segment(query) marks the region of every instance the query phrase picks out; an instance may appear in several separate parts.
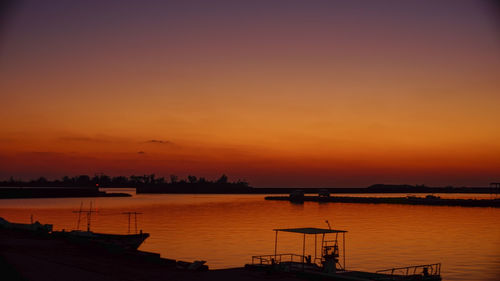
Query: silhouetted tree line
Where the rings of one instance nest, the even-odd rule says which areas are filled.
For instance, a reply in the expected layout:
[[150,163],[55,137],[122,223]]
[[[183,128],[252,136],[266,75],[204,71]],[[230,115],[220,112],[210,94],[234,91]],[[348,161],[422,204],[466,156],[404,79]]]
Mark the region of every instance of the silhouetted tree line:
[[136,188],[137,193],[239,193],[252,193],[255,191],[247,182],[240,180],[234,182],[230,182],[227,176],[223,175],[219,178],[212,181],[202,177],[198,177],[190,175],[185,179],[178,180],[178,176],[172,175],[169,182],[161,184],[138,185]]
[[233,182],[229,182],[228,177],[224,174],[219,178],[215,180],[208,180],[203,177],[198,177],[190,175],[185,179],[180,179],[175,175],[170,175],[168,179],[164,177],[158,177],[154,174],[141,175],[121,176],[112,177],[103,174],[99,174],[92,177],[88,175],[80,175],[72,177],[65,176],[59,179],[49,180],[44,177],[27,181],[17,180],[12,177],[8,180],[0,181],[0,186],[19,187],[154,187],[158,188],[181,187],[230,187],[249,188],[248,182],[240,180]]

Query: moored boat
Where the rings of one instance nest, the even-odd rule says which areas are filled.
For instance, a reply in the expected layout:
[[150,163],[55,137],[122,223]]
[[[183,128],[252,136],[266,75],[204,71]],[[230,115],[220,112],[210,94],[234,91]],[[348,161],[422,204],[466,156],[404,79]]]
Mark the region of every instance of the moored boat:
[[[78,213],[77,229],[70,231],[53,231],[52,235],[59,237],[67,238],[76,242],[99,244],[108,247],[118,248],[128,250],[137,250],[139,247],[150,235],[149,233],[145,233],[141,230],[137,232],[137,216],[138,212],[126,212],[122,214],[128,214],[128,234],[120,234],[100,233],[94,232],[90,230],[91,222],[91,217],[93,213],[97,213],[97,211],[92,209],[92,203],[91,201],[89,210],[83,210],[83,202],[81,205],[79,211],[74,211],[74,213]],[[80,230],[81,214],[86,213],[87,223],[87,230],[85,231]],[[135,223],[135,234],[130,234],[130,221],[132,213],[134,215]]]
[[108,246],[116,247],[129,250],[135,250],[151,235],[148,233],[143,233],[142,230],[137,234],[118,234],[98,233],[90,231],[84,231],[75,230],[71,231],[55,231],[51,233],[54,235],[60,237],[65,237],[76,241],[94,243],[103,245]]

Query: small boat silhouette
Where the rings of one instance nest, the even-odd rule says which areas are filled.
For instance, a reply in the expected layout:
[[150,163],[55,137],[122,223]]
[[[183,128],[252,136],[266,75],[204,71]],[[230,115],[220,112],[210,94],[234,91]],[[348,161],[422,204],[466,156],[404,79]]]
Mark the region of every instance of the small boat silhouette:
[[117,247],[128,250],[136,250],[150,235],[146,233],[141,232],[137,234],[116,234],[98,233],[90,231],[84,231],[74,230],[69,232],[64,230],[62,231],[55,231],[51,233],[55,236],[62,237],[70,238],[69,239],[81,242],[87,242],[101,244],[107,246]]
[[[51,233],[55,236],[68,238],[74,241],[81,242],[88,242],[129,250],[135,250],[151,235],[148,233],[143,233],[142,229],[138,234],[137,231],[137,212],[130,212],[124,213],[129,215],[129,234],[120,234],[98,233],[90,230],[91,220],[92,213],[97,213],[97,211],[92,209],[92,203],[91,201],[89,211],[82,210],[84,204],[82,203],[79,211],[73,211],[78,214],[77,230],[67,231],[64,230],[60,231],[54,231]],[[80,226],[81,216],[82,212],[86,214],[87,222],[87,230],[83,231],[79,230]],[[130,214],[134,214],[136,230],[136,234],[130,234]]]

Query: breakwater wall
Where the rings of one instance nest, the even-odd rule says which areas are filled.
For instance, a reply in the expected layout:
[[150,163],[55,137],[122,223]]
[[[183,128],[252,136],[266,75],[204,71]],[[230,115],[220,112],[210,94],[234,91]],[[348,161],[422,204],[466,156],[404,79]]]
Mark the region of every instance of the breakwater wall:
[[396,204],[419,205],[444,206],[480,207],[500,207],[500,198],[496,199],[443,199],[435,196],[421,197],[407,196],[409,197],[352,197],[343,196],[345,197],[337,196],[330,197],[310,196],[267,196],[265,200],[273,200],[288,201],[296,203],[308,202],[331,203],[353,203],[376,204]]

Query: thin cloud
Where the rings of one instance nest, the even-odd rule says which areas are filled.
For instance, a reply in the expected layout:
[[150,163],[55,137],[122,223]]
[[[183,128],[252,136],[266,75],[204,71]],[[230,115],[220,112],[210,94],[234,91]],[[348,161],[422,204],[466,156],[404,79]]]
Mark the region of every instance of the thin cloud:
[[57,138],[61,141],[70,142],[91,142],[104,143],[111,142],[108,140],[99,138],[95,138],[78,136],[76,137],[63,137]]
[[170,145],[174,144],[170,141],[166,140],[159,140],[154,139],[146,141],[146,143],[161,144],[166,144]]
[[39,155],[46,156],[56,156],[65,155],[65,153],[61,152],[42,151],[41,151],[32,151],[28,152],[23,153],[25,154]]

